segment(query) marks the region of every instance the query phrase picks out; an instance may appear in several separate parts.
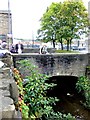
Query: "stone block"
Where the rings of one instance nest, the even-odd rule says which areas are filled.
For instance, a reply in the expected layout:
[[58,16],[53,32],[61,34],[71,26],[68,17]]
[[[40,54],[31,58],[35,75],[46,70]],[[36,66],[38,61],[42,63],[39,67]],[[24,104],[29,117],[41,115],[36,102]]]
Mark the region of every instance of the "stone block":
[[1,111],[0,112],[0,117],[5,119],[10,118],[14,118],[15,112],[15,106],[13,105],[9,105],[9,106]]
[[19,94],[18,88],[15,82],[11,83],[10,82],[9,89],[11,98],[15,101],[13,102],[18,102],[18,98]]
[[1,97],[0,100],[0,117],[3,118],[13,118],[13,117],[15,113],[15,107],[13,103],[13,100],[9,97]]
[[4,83],[0,82],[0,89],[4,90],[8,90],[9,88],[10,87],[6,84],[2,84]]
[[0,97],[4,96],[5,97],[10,97],[10,92],[7,90],[0,90]]

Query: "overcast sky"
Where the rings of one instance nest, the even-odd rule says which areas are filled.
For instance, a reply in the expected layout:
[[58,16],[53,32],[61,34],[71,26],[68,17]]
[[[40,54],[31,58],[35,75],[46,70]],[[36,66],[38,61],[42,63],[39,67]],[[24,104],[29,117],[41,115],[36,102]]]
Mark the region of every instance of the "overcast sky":
[[[35,38],[37,30],[39,27],[39,19],[41,18],[47,7],[48,6],[53,2],[59,2],[64,0],[9,0],[10,2],[10,7],[12,14],[12,24],[13,36],[16,38],[26,38],[30,39]],[[8,10],[8,0],[0,0],[0,10]],[[86,7],[87,9],[88,5],[88,1],[90,0],[83,0]]]

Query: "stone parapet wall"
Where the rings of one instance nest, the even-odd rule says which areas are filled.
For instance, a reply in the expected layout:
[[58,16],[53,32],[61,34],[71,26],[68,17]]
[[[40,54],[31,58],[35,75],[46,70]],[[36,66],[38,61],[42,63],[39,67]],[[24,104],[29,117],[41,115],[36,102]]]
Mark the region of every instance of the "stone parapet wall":
[[0,61],[3,61],[4,62],[4,66],[1,68],[0,69],[0,120],[4,118],[4,119],[9,118],[18,118],[22,116],[20,115],[18,115],[18,111],[16,111],[14,103],[15,104],[18,100],[18,88],[12,75],[12,71],[11,69],[13,64],[11,64],[12,58],[10,55],[7,56],[3,58],[0,58]]
[[[25,48],[23,51],[23,53],[39,53],[40,52],[40,48]],[[47,51],[50,53],[55,53],[55,50],[57,49],[53,48],[47,48]]]
[[39,70],[40,70],[41,73],[46,74],[52,76],[60,76],[64,75],[75,76],[80,77],[78,76],[85,75],[86,73],[86,68],[88,64],[88,54],[84,54],[74,53],[75,54],[69,53],[59,53],[45,54],[29,53],[24,53],[20,54],[15,54],[13,55],[14,65],[16,67],[18,67],[16,63],[16,61],[22,60],[22,59],[26,60],[24,59],[28,59],[33,63],[31,64],[37,65]]

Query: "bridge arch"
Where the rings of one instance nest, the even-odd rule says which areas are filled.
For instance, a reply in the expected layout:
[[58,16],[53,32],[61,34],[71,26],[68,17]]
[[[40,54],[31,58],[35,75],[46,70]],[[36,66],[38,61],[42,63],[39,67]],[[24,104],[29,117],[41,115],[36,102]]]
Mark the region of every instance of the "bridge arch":
[[57,96],[61,94],[63,94],[67,95],[69,92],[69,94],[73,94],[73,92],[77,92],[76,88],[76,84],[78,80],[78,77],[74,76],[66,76],[68,75],[64,76],[63,75],[61,76],[54,76],[50,77],[48,82],[51,83],[55,83],[56,85],[54,88],[56,92],[55,91],[55,96],[57,93]]

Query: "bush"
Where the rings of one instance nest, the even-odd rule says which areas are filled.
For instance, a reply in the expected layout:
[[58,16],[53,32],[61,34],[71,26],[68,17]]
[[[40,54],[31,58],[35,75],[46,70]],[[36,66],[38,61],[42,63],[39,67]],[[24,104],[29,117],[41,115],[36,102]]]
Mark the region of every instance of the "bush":
[[[78,91],[79,92],[84,93],[82,94],[84,95],[86,102],[83,104],[90,109],[90,80],[85,76],[81,76],[80,78],[79,76],[78,82],[76,84],[76,88]],[[82,91],[83,91],[84,92],[82,92]]]
[[[48,84],[48,79],[50,77],[44,74],[40,74],[37,68],[38,67],[34,65],[28,60],[22,60],[17,64],[20,64],[19,70],[15,70],[17,71],[16,73],[14,69],[14,76],[16,80],[19,90],[19,101],[18,106],[22,113],[23,118],[38,119],[36,118],[40,119],[44,119],[43,118],[47,120],[48,119],[49,119],[53,120],[54,118],[58,120],[58,118],[62,120],[64,120],[64,119],[63,118],[67,118],[69,119],[65,119],[66,120],[75,120],[70,114],[66,115],[64,113],[64,115],[60,113],[55,113],[52,106],[54,103],[54,106],[56,102],[59,101],[56,97],[47,97],[47,90],[52,88],[53,87],[57,85],[53,83]],[[24,77],[23,78],[22,77],[22,75],[20,73],[23,73],[26,74],[23,72],[27,72],[26,76],[23,76]],[[25,80],[25,84],[23,80],[23,79]],[[19,71],[21,72],[19,73],[19,72]]]

